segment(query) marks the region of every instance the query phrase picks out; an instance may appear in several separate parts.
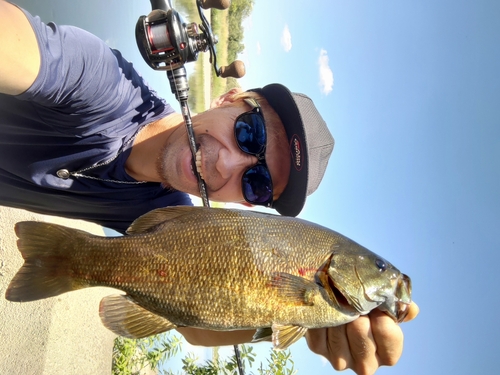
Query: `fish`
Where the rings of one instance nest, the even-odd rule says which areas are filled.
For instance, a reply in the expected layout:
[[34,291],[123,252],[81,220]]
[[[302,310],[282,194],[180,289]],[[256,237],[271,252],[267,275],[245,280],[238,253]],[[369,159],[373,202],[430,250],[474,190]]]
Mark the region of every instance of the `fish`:
[[348,323],[376,308],[384,311],[398,323],[404,320],[411,302],[411,280],[385,259],[339,233],[325,227],[301,219],[245,210],[186,206],[155,209],[133,221],[125,236],[113,237],[96,236],[80,230],[46,222],[26,221],[16,223],[17,244],[25,262],[10,283],[5,294],[7,301],[27,302],[56,296],[66,292],[94,286],[112,287],[126,293],[104,296],[98,308],[103,325],[120,336],[135,338],[146,337],[180,327],[192,327],[220,331],[256,329],[253,342],[271,341],[276,350],[285,349],[302,337],[309,329],[336,326]]

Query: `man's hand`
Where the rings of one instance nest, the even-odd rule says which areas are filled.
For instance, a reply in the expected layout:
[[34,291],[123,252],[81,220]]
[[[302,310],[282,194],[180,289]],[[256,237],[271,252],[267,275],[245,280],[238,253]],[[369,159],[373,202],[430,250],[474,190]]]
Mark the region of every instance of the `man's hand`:
[[[367,316],[363,316],[348,324],[336,327],[308,330],[306,337],[309,348],[314,352],[327,358],[336,370],[352,369],[357,375],[372,375],[381,366],[391,366],[397,363],[402,353],[403,347],[403,334],[399,325],[388,315],[376,309]],[[414,319],[419,311],[418,305],[411,303],[405,322]]]

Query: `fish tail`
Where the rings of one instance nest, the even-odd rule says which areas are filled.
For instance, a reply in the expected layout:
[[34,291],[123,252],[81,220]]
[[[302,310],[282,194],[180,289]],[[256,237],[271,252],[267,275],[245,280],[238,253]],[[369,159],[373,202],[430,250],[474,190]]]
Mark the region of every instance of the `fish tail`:
[[14,277],[8,287],[5,296],[6,300],[17,302],[33,301],[54,296],[83,287],[72,282],[70,266],[70,257],[74,242],[84,232],[50,223],[30,221],[25,221],[15,224],[15,231],[18,237],[17,246],[25,261],[21,268]]

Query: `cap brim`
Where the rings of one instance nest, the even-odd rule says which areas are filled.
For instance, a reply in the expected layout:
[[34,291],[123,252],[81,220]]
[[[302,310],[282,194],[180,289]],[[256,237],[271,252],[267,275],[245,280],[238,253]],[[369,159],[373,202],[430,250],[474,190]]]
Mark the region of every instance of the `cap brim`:
[[301,211],[304,206],[307,194],[308,178],[308,160],[306,138],[302,117],[291,92],[285,86],[278,84],[270,84],[257,91],[261,93],[279,116],[284,126],[287,136],[289,144],[289,156],[291,160],[290,176],[286,187],[278,199],[274,201],[273,206],[280,214],[288,216],[297,216]]

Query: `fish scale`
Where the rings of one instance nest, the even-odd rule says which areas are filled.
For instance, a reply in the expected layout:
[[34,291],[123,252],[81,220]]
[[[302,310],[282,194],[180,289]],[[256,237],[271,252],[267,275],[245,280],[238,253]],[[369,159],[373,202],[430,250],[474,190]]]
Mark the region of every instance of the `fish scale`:
[[268,339],[268,329],[272,326],[273,336],[292,337],[281,344],[274,338],[277,348],[289,344],[302,336],[307,329],[344,324],[378,306],[399,321],[411,299],[410,280],[389,263],[353,241],[331,230],[303,220],[247,211],[196,207],[176,207],[155,210],[136,220],[128,230],[128,235],[114,238],[94,236],[81,231],[46,223],[22,222],[17,224],[18,245],[26,261],[7,289],[6,296],[9,300],[24,301],[50,297],[67,291],[93,286],[106,286],[123,290],[127,295],[106,297],[101,304],[101,317],[105,325],[119,334],[135,337],[181,326],[218,330],[259,329],[256,339]]

